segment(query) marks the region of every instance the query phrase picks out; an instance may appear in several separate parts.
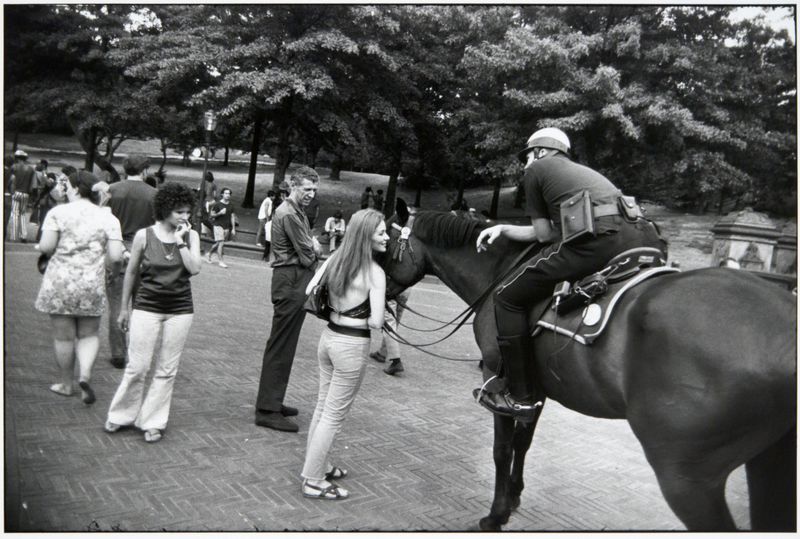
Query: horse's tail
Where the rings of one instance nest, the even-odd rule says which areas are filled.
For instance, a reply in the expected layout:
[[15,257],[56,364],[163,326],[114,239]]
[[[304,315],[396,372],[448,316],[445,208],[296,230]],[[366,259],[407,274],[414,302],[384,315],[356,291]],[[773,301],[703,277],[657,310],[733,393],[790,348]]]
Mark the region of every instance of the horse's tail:
[[796,462],[797,432],[796,423],[783,437],[746,463],[746,470],[750,502],[751,527],[753,531],[793,532],[797,531],[796,514]]

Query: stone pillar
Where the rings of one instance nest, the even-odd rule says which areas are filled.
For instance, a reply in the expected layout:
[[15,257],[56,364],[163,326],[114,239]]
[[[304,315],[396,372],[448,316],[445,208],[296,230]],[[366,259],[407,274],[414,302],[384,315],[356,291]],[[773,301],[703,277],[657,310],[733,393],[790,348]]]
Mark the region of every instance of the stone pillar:
[[730,213],[724,217],[712,228],[713,239],[712,266],[729,265],[743,269],[754,271],[769,272],[773,271],[773,262],[778,241],[781,234],[766,214],[755,212],[750,208]]
[[787,223],[782,230],[773,256],[772,269],[773,272],[785,275],[797,276],[797,226],[793,223]]

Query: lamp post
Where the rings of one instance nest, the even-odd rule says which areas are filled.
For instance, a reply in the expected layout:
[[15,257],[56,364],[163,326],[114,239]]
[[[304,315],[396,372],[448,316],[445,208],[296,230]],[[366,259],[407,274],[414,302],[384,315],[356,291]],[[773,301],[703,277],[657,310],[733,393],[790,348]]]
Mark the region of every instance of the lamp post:
[[200,223],[202,218],[203,210],[205,206],[206,190],[206,178],[208,167],[208,157],[211,140],[211,133],[215,130],[217,123],[217,118],[214,110],[209,110],[204,113],[205,144],[203,173],[201,178],[199,198],[200,204],[196,212],[198,222],[195,225],[195,230],[200,231]]

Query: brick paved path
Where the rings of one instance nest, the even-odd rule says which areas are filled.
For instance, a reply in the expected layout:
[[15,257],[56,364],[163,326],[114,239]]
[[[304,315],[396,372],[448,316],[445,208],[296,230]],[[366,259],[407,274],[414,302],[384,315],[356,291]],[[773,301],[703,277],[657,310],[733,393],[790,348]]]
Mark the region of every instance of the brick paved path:
[[[489,510],[493,488],[491,415],[471,401],[471,390],[481,379],[475,364],[444,361],[405,349],[405,374],[395,377],[384,375],[379,364],[371,362],[363,387],[334,448],[335,462],[351,472],[343,483],[352,493],[349,501],[331,502],[303,499],[299,487],[305,440],[317,386],[316,345],[323,323],[310,317],[305,324],[286,401],[301,408],[299,435],[274,432],[253,425],[254,404],[262,354],[272,311],[267,302],[270,269],[257,262],[231,258],[230,270],[208,265],[192,280],[197,314],[176,382],[169,427],[160,444],[146,444],[137,430],[108,435],[102,429],[108,405],[123,372],[109,366],[106,330],[101,331],[101,349],[92,380],[99,400],[89,408],[76,397],[63,398],[47,390],[56,377],[48,318],[32,308],[40,280],[32,247],[14,244],[5,251],[5,431],[6,531],[194,531],[313,530],[470,531]],[[662,499],[653,474],[626,422],[584,418],[551,401],[545,408],[528,462],[521,506],[512,516],[507,530],[683,530]],[[464,305],[440,284],[420,283],[412,294],[411,303],[439,318],[454,317]],[[745,480],[739,469],[728,484],[728,494],[738,525],[748,526]],[[435,350],[460,357],[474,356],[477,350],[468,330]],[[432,324],[408,313],[406,323],[420,327]],[[410,334],[421,342],[432,334]]]

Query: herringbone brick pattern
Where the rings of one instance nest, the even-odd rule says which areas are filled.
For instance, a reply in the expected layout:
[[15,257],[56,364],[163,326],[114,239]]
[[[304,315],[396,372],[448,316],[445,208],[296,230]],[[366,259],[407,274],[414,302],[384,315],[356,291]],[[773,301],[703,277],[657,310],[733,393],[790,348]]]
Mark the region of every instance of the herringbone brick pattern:
[[[471,400],[471,391],[481,380],[475,363],[449,362],[404,349],[405,374],[395,377],[385,375],[380,364],[371,362],[361,391],[334,447],[334,461],[351,472],[342,483],[351,491],[351,498],[337,503],[306,499],[299,493],[307,430],[317,391],[316,345],[323,323],[309,317],[304,328],[286,401],[300,408],[300,434],[279,433],[253,425],[254,404],[263,350],[272,315],[268,300],[270,271],[265,264],[232,258],[230,270],[208,265],[192,280],[197,313],[177,379],[168,430],[160,444],[145,444],[139,431],[125,430],[111,436],[101,430],[109,404],[123,372],[110,367],[105,329],[101,333],[101,349],[92,380],[99,401],[89,408],[76,397],[64,398],[46,390],[56,377],[48,317],[32,309],[40,278],[34,269],[35,254],[29,246],[11,245],[5,252],[5,411],[6,531],[255,531],[357,531],[469,531],[488,513],[494,486],[491,416]],[[548,402],[528,457],[521,505],[505,529],[534,531],[683,530],[661,497],[655,478],[626,422],[591,419]],[[464,305],[439,283],[420,283],[411,295],[412,305],[436,318],[449,319]],[[728,485],[729,500],[739,526],[748,526],[745,480],[738,469]],[[478,353],[468,328],[433,350],[453,356],[468,357]],[[407,324],[429,328],[432,324],[408,313]],[[427,343],[432,334],[408,333],[410,339]]]

